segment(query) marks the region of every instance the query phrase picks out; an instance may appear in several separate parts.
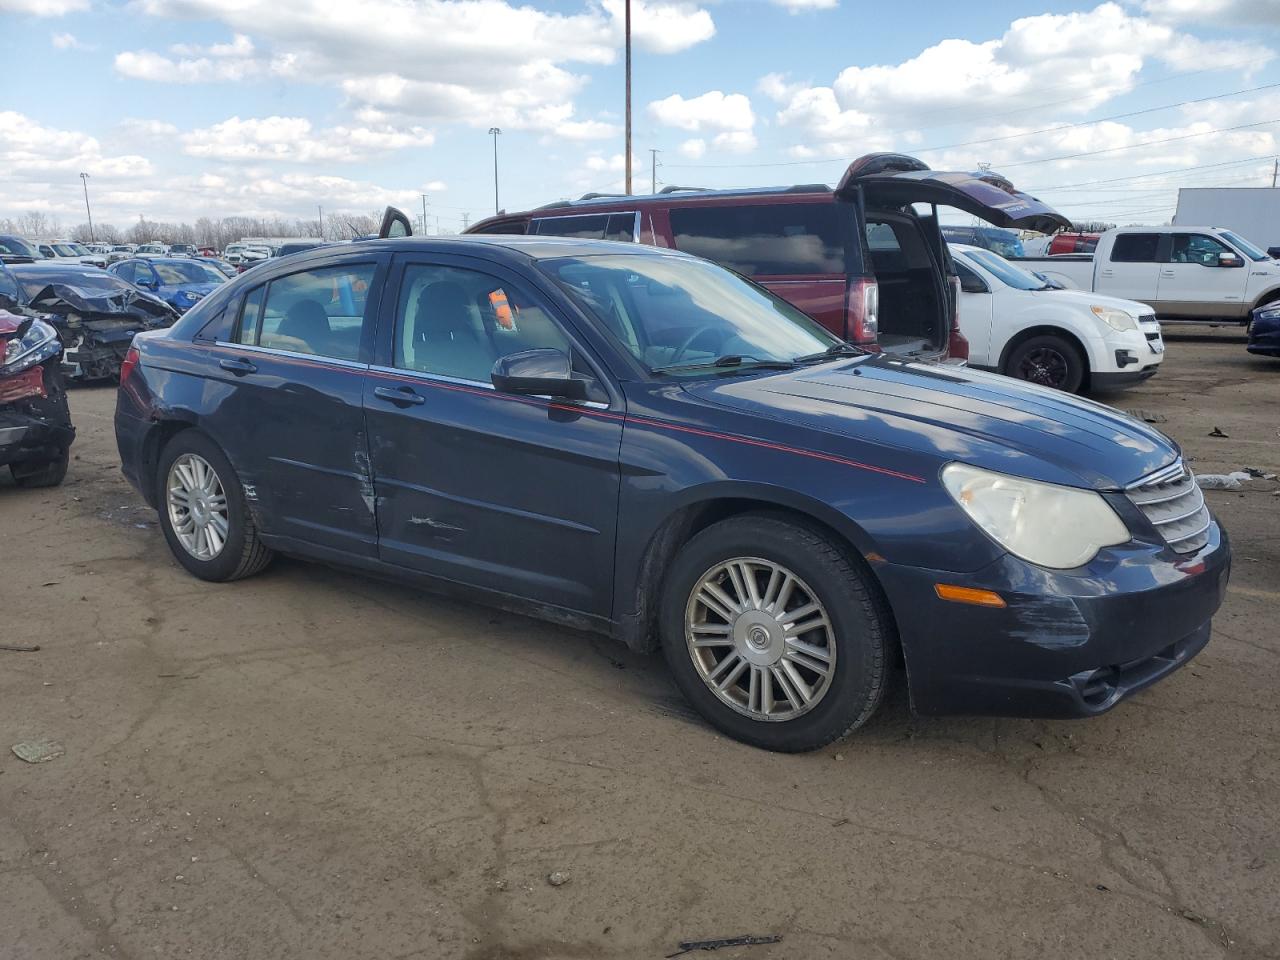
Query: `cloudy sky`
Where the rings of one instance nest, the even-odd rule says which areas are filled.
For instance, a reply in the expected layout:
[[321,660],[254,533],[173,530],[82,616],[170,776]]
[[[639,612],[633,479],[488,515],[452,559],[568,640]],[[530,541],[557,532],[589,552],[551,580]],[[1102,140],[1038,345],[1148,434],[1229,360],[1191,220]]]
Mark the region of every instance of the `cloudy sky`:
[[[314,217],[316,207],[364,213],[393,202],[420,216],[425,191],[431,230],[449,231],[493,213],[492,126],[500,127],[501,205],[512,210],[622,185],[622,0],[168,0],[0,0],[0,44],[6,87],[0,106],[0,219],[42,210],[69,226],[84,219],[79,172],[88,172],[96,219],[126,226],[139,216],[168,221],[237,214]],[[888,148],[917,154],[935,168],[970,169],[986,163],[1076,218],[1157,223],[1171,215],[1178,185],[1269,186],[1272,160],[1280,149],[1280,0],[1123,0],[1106,3],[998,0],[977,3],[931,0],[633,0],[636,183],[648,190],[651,148],[659,150],[658,184],[717,186],[835,182],[851,157]]]

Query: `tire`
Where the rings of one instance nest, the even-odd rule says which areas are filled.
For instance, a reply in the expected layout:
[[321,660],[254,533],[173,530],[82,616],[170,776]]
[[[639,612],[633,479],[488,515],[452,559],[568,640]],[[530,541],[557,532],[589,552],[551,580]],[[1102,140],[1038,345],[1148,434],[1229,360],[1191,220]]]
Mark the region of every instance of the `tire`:
[[1003,373],[1008,376],[1071,393],[1079,392],[1086,372],[1085,360],[1076,346],[1063,337],[1051,334],[1045,334],[1029,338],[1013,349],[1006,361]]
[[[699,713],[716,728],[737,740],[772,751],[797,752],[817,749],[863,725],[874,713],[884,695],[891,620],[878,588],[842,545],[817,529],[774,514],[747,514],[717,523],[696,535],[678,552],[664,583],[660,625],[662,647],[678,687]],[[732,599],[746,595],[749,602],[731,623],[698,600],[707,577],[720,569],[719,591]],[[769,612],[771,594],[786,612],[800,614],[799,626],[819,622],[818,614],[806,614],[800,609],[818,603],[828,625],[785,636],[798,626]],[[775,586],[774,571],[778,566],[795,579],[788,600]],[[792,676],[799,675],[813,698],[807,701]],[[711,688],[736,674],[722,695]],[[811,668],[824,664],[818,653],[826,652],[826,673]],[[791,646],[798,639],[807,653]],[[723,567],[731,560],[737,573]],[[740,671],[734,656],[747,665]],[[754,581],[754,595],[745,577]]]
[[57,460],[35,463],[18,463],[10,464],[10,471],[16,486],[27,488],[51,487],[60,485],[65,478],[68,469],[69,459],[68,451],[64,450]]
[[[166,540],[176,560],[196,577],[213,582],[227,582],[254,575],[266,567],[274,554],[260,542],[257,526],[247,506],[242,487],[230,463],[217,445],[204,435],[193,430],[184,430],[173,437],[161,452],[156,477],[159,521]],[[210,469],[216,482],[211,488],[222,490],[221,503],[216,496],[206,495],[203,504],[193,502],[189,508],[171,506],[171,471],[179,460],[182,468],[172,474],[174,485],[181,485],[183,475],[190,477],[201,462]],[[193,527],[197,515],[209,517],[218,512],[225,522],[225,536],[220,531],[221,545],[214,551],[206,533],[207,556],[200,556],[184,543],[184,534],[175,528],[175,516],[183,516],[183,509]],[[203,525],[221,531],[224,526],[211,520]]]

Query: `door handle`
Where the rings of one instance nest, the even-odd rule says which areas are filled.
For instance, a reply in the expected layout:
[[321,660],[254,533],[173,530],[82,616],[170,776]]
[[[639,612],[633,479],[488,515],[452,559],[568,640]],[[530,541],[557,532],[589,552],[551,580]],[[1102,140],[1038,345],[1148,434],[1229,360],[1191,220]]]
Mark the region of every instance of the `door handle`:
[[379,398],[396,404],[421,405],[425,403],[425,398],[406,386],[396,388],[380,386],[374,389],[374,395]]
[[1161,277],[1166,278],[1176,278],[1176,273],[1172,270],[1163,270],[1161,273]]
[[1101,271],[1101,276],[1105,278],[1111,278],[1113,275],[1113,271],[1109,269]]
[[257,371],[256,365],[249,361],[241,358],[224,358],[219,361],[220,367],[241,376],[246,374],[253,373]]

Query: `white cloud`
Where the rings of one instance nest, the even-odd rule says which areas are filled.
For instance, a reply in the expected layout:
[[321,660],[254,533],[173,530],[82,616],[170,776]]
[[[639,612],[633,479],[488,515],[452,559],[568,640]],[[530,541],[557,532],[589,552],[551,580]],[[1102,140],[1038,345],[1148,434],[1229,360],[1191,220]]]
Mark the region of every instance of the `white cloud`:
[[28,14],[40,17],[60,17],[68,13],[83,11],[89,8],[89,0],[0,0],[0,13]]
[[837,7],[839,0],[771,0],[769,1],[788,10],[794,15],[805,11],[814,10],[833,9]]
[[[692,3],[678,2],[649,2],[645,0],[632,0],[632,42],[641,49],[660,54],[668,54],[678,52],[710,39],[715,33],[715,26],[711,14]],[[621,41],[624,22],[624,0],[602,0],[602,7],[611,17],[614,42]]]
[[88,45],[84,44],[74,35],[68,32],[53,33],[50,38],[51,43],[54,48],[60,50],[82,50],[89,49]]
[[707,145],[705,140],[701,138],[691,138],[683,142],[678,148],[678,152],[683,156],[690,159],[699,159],[705,155],[707,149]]
[[225,160],[276,161],[295,163],[351,162],[367,158],[383,151],[430,146],[434,141],[434,134],[422,127],[400,129],[389,125],[348,127],[342,126],[316,132],[307,118],[277,116],[243,119],[236,116],[206,128],[193,130],[180,136],[184,152],[191,156]]
[[1147,59],[1159,60],[1176,69],[1217,64],[1234,67],[1248,60],[1261,66],[1273,53],[1257,44],[1221,41],[1205,42],[1150,19],[1131,15],[1115,3],[1104,3],[1091,10],[1066,14],[1046,14],[1016,19],[1000,38],[984,41],[947,38],[898,65],[851,66],[840,72],[830,86],[808,86],[772,73],[761,80],[760,90],[778,102],[777,123],[795,129],[803,139],[791,152],[798,157],[847,155],[885,147],[893,140],[919,139],[915,126],[941,126],[984,114],[1006,114],[1033,107],[1081,116],[1132,88]]
[[662,124],[691,132],[708,131],[725,131],[748,132],[754,128],[755,118],[749,98],[742,94],[726,94],[716,89],[695,97],[687,99],[679,94],[673,94],[664,99],[651,102],[647,107],[649,115]]
[[1142,5],[1144,12],[1156,18],[1173,22],[1190,21],[1202,21],[1225,27],[1234,26],[1250,26],[1264,24],[1280,25],[1280,5],[1272,0],[1146,0]]
[[45,127],[25,115],[12,111],[0,111],[0,180],[50,180],[50,173],[74,175],[84,171],[94,176],[146,176],[154,172],[150,161],[139,155],[105,155],[97,139],[82,133]]

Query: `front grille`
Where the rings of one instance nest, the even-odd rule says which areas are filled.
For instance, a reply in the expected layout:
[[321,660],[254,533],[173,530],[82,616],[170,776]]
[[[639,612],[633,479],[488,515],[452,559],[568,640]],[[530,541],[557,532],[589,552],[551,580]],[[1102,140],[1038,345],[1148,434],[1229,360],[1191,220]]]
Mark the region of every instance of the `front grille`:
[[1147,477],[1127,489],[1128,497],[1152,523],[1172,549],[1179,553],[1192,553],[1208,543],[1211,518],[1202,493],[1191,472],[1180,459],[1173,464]]

